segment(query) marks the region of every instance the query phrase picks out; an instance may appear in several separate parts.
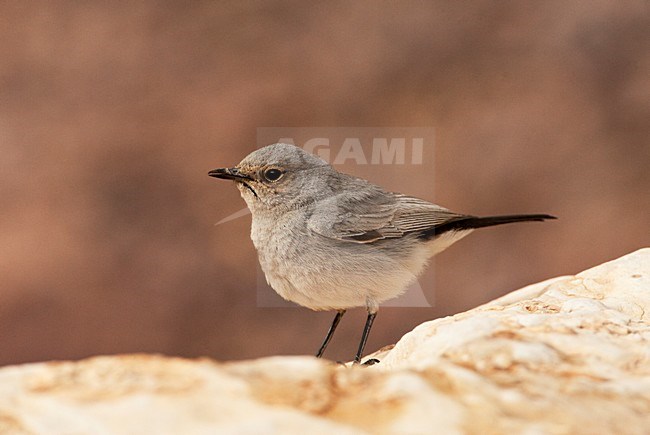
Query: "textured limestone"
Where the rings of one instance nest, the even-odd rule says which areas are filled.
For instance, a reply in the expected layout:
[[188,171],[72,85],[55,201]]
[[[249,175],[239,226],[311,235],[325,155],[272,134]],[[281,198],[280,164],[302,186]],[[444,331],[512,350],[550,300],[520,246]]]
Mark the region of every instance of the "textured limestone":
[[376,353],[383,362],[367,368],[349,368],[308,357],[277,357],[234,363],[218,363],[207,360],[187,360],[146,355],[98,357],[76,362],[45,363],[0,368],[0,434],[119,434],[298,433],[450,433],[650,433],[650,249],[644,249],[573,276],[557,278],[527,287],[465,313],[424,323],[403,337],[394,347]]

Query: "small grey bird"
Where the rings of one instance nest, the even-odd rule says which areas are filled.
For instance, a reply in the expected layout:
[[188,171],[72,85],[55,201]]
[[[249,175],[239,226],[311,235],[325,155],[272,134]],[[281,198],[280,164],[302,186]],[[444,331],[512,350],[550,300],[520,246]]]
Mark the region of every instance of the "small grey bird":
[[316,356],[321,357],[346,310],[355,307],[365,307],[369,313],[354,362],[359,364],[372,325],[380,304],[401,294],[418,276],[432,256],[442,251],[477,228],[524,221],[542,221],[556,218],[543,214],[479,217],[460,214],[423,200],[398,193],[389,192],[365,180],[339,172],[322,160],[293,145],[278,143],[257,150],[246,156],[236,167],[215,169],[209,172],[210,176],[234,181],[252,214],[251,236],[268,283],[283,298],[313,310],[336,310],[337,314]]

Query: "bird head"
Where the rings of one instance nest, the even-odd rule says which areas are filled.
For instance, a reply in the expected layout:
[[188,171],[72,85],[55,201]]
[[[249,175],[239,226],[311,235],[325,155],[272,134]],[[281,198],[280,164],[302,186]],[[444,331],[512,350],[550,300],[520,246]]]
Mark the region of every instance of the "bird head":
[[214,169],[207,174],[216,178],[231,180],[235,182],[249,208],[253,212],[269,209],[286,210],[298,207],[328,194],[328,178],[336,174],[333,168],[321,159],[293,145],[280,143],[276,143],[257,150],[248,155],[236,167]]

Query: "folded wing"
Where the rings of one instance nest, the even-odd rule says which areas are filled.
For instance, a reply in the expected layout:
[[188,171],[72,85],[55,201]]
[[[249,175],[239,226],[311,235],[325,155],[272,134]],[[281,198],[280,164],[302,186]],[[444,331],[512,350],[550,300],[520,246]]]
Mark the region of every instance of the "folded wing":
[[320,202],[317,208],[308,221],[308,228],[321,235],[329,238],[356,243],[370,243],[384,239],[401,237],[409,233],[415,233],[431,230],[437,226],[464,216],[444,208],[420,199],[398,194],[386,192],[374,186],[364,188],[357,191],[347,191]]

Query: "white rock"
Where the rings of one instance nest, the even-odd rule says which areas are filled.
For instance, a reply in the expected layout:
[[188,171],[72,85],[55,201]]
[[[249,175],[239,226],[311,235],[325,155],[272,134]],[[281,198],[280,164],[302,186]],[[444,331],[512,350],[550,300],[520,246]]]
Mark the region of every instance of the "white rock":
[[382,363],[366,368],[349,368],[308,357],[277,357],[234,363],[220,363],[143,355],[97,357],[77,362],[31,364],[0,369],[0,434],[108,434],[323,433],[331,434],[384,433],[421,434],[488,433],[558,434],[565,433],[650,433],[650,249],[645,249],[570,277],[561,277],[523,288],[468,312],[422,324],[403,337],[394,347],[377,353]]

